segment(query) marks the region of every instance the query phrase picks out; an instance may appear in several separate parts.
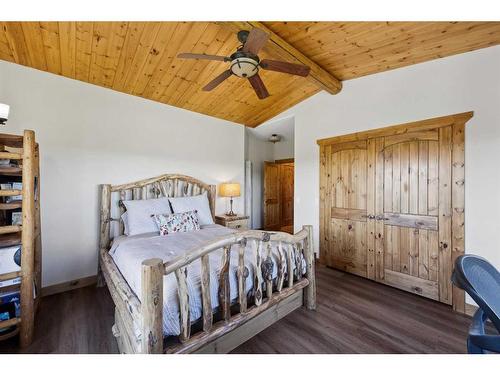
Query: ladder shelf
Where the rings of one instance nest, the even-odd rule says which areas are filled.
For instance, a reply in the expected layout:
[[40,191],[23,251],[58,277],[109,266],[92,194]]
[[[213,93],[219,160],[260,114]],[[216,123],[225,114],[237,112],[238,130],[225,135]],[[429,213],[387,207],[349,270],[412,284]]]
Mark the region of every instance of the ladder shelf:
[[[22,189],[0,189],[0,252],[7,247],[17,246],[21,245],[21,265],[20,270],[0,273],[0,283],[20,278],[20,282],[3,284],[0,288],[1,294],[19,291],[20,297],[20,315],[0,322],[0,340],[5,340],[18,335],[20,336],[20,346],[25,347],[32,343],[34,328],[34,318],[40,297],[41,281],[41,252],[39,199],[40,195],[39,180],[39,150],[35,140],[35,132],[26,129],[22,135],[0,134],[0,159],[5,160],[0,166],[0,179],[1,183],[22,182]],[[15,212],[20,221],[10,219]],[[15,326],[16,329],[4,330]]]

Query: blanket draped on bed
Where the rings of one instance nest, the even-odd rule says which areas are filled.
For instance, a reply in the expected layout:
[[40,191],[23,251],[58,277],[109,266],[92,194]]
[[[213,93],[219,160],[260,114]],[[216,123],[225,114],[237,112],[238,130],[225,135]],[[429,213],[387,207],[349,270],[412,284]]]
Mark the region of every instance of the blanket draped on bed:
[[[110,250],[110,254],[118,268],[129,285],[141,301],[141,262],[147,259],[159,258],[166,262],[202,245],[207,242],[221,236],[236,232],[220,225],[205,225],[201,230],[197,231],[161,236],[156,233],[151,233],[133,236],[121,236],[115,239]],[[179,307],[176,276],[172,273],[164,277],[163,296],[164,303],[163,310],[163,332],[165,336],[176,336],[180,334]],[[201,280],[201,263],[199,259],[187,266],[187,284],[189,295],[190,321],[194,322],[202,316]],[[218,299],[219,273],[221,268],[222,250],[210,253],[210,287],[212,308],[216,310],[219,305]],[[237,247],[232,247],[229,275],[231,301],[236,301],[238,294],[237,274],[238,262],[238,254]],[[247,293],[253,289],[253,269],[256,263],[255,249],[249,240],[245,254],[245,264],[249,270],[249,276],[246,280],[246,287]],[[277,277],[277,269],[278,251],[276,245],[272,243],[273,279]],[[302,258],[303,273],[305,270],[305,262]],[[139,327],[135,327],[136,331],[140,332]],[[265,252],[260,256],[265,257]]]

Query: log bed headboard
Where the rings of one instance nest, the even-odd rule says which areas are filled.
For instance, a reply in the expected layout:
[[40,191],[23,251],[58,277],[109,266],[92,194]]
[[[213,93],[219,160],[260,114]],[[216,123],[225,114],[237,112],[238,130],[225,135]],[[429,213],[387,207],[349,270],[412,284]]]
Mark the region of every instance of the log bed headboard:
[[163,197],[175,197],[192,196],[207,193],[211,211],[213,218],[215,215],[215,206],[216,186],[207,184],[201,181],[189,176],[178,174],[166,174],[155,177],[119,185],[112,185],[106,184],[100,185],[101,192],[100,211],[100,248],[108,249],[112,238],[123,234],[124,230],[121,216],[124,211],[124,206],[121,202],[125,200],[134,200],[149,199]]

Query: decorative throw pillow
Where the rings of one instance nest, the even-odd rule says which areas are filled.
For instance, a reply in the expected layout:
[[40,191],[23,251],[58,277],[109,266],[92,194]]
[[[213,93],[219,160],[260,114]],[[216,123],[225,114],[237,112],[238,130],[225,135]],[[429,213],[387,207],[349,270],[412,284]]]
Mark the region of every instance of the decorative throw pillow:
[[131,200],[123,201],[127,211],[128,233],[131,236],[145,233],[158,232],[156,224],[150,215],[157,214],[166,214],[172,212],[170,206],[168,198],[164,197],[163,198],[159,198],[143,200]]
[[171,214],[158,214],[152,215],[159,229],[161,237],[162,236],[175,233],[187,232],[200,230],[200,226],[198,216],[196,210],[186,212]]
[[211,212],[207,194],[205,191],[203,194],[195,196],[181,197],[169,198],[172,208],[174,213],[179,213],[196,210],[199,218],[199,224],[202,225],[214,224]]

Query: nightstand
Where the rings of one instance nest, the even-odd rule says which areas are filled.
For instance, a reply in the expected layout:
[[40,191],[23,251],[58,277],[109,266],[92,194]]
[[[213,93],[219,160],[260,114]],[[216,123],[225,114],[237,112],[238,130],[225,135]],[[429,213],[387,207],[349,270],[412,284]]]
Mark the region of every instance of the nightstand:
[[239,215],[235,216],[217,215],[216,214],[215,219],[216,224],[222,225],[232,229],[245,230],[249,229],[249,216],[241,216]]

